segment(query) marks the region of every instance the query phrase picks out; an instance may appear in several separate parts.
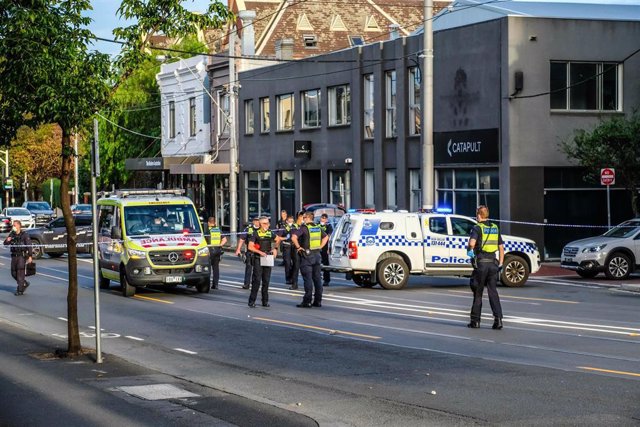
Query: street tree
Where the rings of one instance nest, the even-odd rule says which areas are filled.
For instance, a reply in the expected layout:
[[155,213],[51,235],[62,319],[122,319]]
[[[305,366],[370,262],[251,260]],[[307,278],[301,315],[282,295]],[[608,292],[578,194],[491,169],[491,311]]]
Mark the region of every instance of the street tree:
[[633,212],[636,217],[640,214],[638,203],[638,190],[640,186],[640,112],[628,117],[613,117],[603,121],[591,131],[583,130],[578,130],[572,139],[561,143],[561,150],[571,159],[581,166],[585,168],[587,172],[585,178],[593,180],[599,179],[600,168],[611,167],[616,169],[616,182],[621,184],[629,191]]

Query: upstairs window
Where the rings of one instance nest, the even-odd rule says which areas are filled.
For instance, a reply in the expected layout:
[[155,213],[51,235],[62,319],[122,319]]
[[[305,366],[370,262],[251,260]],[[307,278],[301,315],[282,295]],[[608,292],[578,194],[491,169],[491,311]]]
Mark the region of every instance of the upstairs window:
[[374,84],[374,74],[368,74],[363,76],[364,113],[364,136],[366,139],[370,139],[374,137],[374,130],[375,126],[374,117],[374,93],[375,89]]
[[170,100],[169,105],[169,138],[173,139],[174,138],[176,137],[175,108],[175,102]]
[[416,67],[411,67],[409,70],[409,79],[408,83],[409,87],[409,130],[410,135],[420,135],[421,131],[421,81],[420,70]]
[[305,48],[318,48],[317,43],[318,41],[316,36],[314,35],[304,35],[303,37],[303,41]]
[[189,120],[190,136],[192,137],[196,136],[196,106],[195,97],[191,97],[193,98],[189,98]]
[[364,39],[362,36],[356,35],[351,35],[353,36],[349,36],[350,46],[359,46],[364,45]]
[[351,120],[350,86],[348,85],[335,86],[328,89],[329,126],[345,125],[350,124]]
[[320,127],[321,123],[320,110],[320,100],[321,92],[318,88],[314,90],[311,90],[302,92],[302,112],[303,118],[302,127],[305,128],[315,128]]
[[278,125],[277,131],[288,131],[293,130],[294,126],[294,115],[293,94],[291,93],[277,96],[277,103]]
[[394,70],[386,73],[386,137],[388,138],[397,137],[396,109],[396,94],[397,96],[396,87],[396,71]]
[[260,98],[260,133],[269,133],[270,129],[270,109],[269,98]]
[[621,111],[622,65],[614,63],[600,62],[583,62],[551,61],[550,66],[550,109],[555,110],[592,111]]
[[245,109],[245,134],[249,135],[254,133],[254,116],[253,99],[245,101],[244,105]]

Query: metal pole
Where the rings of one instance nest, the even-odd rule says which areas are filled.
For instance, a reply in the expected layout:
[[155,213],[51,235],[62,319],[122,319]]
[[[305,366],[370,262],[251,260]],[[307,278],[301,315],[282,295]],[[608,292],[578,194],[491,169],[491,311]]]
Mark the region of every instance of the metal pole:
[[78,153],[78,135],[76,131],[74,139],[74,154],[75,158],[74,161],[74,203],[77,204],[79,203],[79,189],[78,174],[79,176],[78,167],[78,162],[79,158]]
[[422,128],[421,130],[423,139],[422,156],[423,167],[422,172],[423,197],[422,208],[429,210],[434,208],[434,170],[433,147],[433,32],[432,27],[433,5],[433,0],[424,0],[423,55],[423,65],[424,75],[422,79]]
[[[8,149],[4,152],[5,156],[5,178],[9,178],[9,151]],[[5,191],[5,199],[6,207],[12,206],[10,204],[9,190],[7,188]]]
[[607,185],[607,207],[608,225],[609,230],[611,227],[611,219],[610,200],[610,185]]
[[100,175],[99,161],[98,126],[97,119],[94,119],[94,140],[92,146],[91,179],[91,198],[93,217],[92,225],[93,239],[93,263],[94,285],[95,318],[96,336],[96,363],[102,363],[101,340],[100,305],[99,271],[98,248],[98,216],[96,196],[96,177]]
[[229,187],[230,195],[229,199],[230,205],[230,243],[231,247],[235,247],[237,240],[237,171],[237,157],[238,159],[237,146],[236,127],[237,119],[235,92],[237,78],[236,73],[234,55],[235,57],[235,30],[233,27],[230,33],[229,48],[229,81],[230,99],[230,114],[231,120],[230,127],[230,158]]

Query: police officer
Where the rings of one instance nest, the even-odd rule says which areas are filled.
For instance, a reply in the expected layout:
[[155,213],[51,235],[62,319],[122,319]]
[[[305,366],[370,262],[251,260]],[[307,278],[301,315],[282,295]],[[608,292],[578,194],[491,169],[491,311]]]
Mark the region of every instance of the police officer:
[[17,289],[14,295],[18,296],[23,295],[29,284],[25,279],[25,263],[32,263],[32,255],[31,240],[28,234],[21,229],[22,225],[20,220],[14,220],[12,230],[4,241],[4,245],[9,245],[11,254],[11,274],[17,283]]
[[292,234],[292,242],[296,251],[301,255],[300,270],[303,276],[305,293],[302,302],[296,306],[304,308],[317,307],[321,307],[322,295],[323,289],[321,279],[321,250],[327,243],[328,237],[321,227],[313,222],[314,216],[312,212],[305,212],[303,218],[305,224]]
[[208,220],[209,244],[211,271],[211,288],[217,289],[219,284],[219,266],[223,252],[222,247],[227,243],[227,237],[222,235],[220,228],[217,225],[216,217],[209,217]]
[[[502,269],[504,258],[504,244],[498,226],[488,221],[489,211],[486,206],[482,205],[477,208],[477,219],[478,223],[471,231],[467,255],[471,257],[474,264],[474,269],[471,280],[471,288],[474,295],[473,304],[471,310],[469,328],[480,328],[483,291],[486,285],[494,318],[493,329],[503,329],[501,304],[497,290],[497,280],[498,274]],[[495,252],[499,252],[499,260],[495,256]]]
[[[282,236],[286,233],[283,233],[287,222],[288,215],[286,210],[281,210],[280,214],[280,218],[276,223],[277,232]],[[285,249],[284,247],[285,241],[282,241],[280,248],[283,257],[283,261],[280,264],[280,266],[285,266],[284,255]],[[286,274],[286,269],[285,272]]]
[[292,262],[293,264],[292,257],[291,234],[294,225],[293,216],[288,214],[286,221],[281,229],[280,234],[283,239],[281,243],[281,249],[283,260],[284,265],[285,277],[286,284],[291,284],[291,278]]
[[[252,220],[252,225],[248,225],[243,232],[239,236],[237,247],[235,253],[236,256],[241,256],[241,250],[244,243],[247,242],[247,246],[249,240],[255,231],[260,228],[259,223],[259,217],[254,217]],[[243,289],[249,289],[251,283],[253,264],[253,256],[252,252],[248,251],[247,252],[244,260],[245,264],[245,271]]]
[[262,265],[261,259],[268,255],[272,255],[274,259],[277,255],[277,246],[282,238],[268,228],[270,225],[268,217],[260,217],[259,222],[260,228],[254,232],[248,241],[248,250],[254,254],[253,259],[253,273],[251,290],[248,303],[249,307],[254,308],[258,291],[262,284],[261,295],[262,307],[269,307],[268,297],[268,291],[272,267]]
[[[322,213],[320,220],[320,226],[327,236],[330,238],[333,231],[333,227],[328,221],[328,216],[326,213]],[[322,247],[321,253],[322,265],[329,266],[329,255],[328,253],[329,245],[327,244]],[[329,286],[330,282],[330,273],[327,269],[323,273],[323,286]]]
[[[301,260],[300,253],[292,247],[291,252],[291,256],[292,260],[291,267],[289,275],[289,282],[286,282],[291,285],[288,289],[291,290],[298,290],[298,278],[300,270],[300,264]],[[303,212],[298,212],[294,223],[291,228],[291,237],[302,227],[303,223]]]

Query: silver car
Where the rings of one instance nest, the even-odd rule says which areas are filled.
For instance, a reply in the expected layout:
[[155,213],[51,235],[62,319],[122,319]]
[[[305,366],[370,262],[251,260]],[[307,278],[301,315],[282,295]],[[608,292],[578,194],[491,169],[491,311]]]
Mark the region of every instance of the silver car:
[[10,207],[3,209],[1,215],[10,219],[10,223],[18,219],[21,223],[24,229],[31,228],[35,226],[35,218],[30,211],[24,208],[16,207]]
[[600,236],[574,241],[565,246],[562,252],[561,267],[576,271],[582,278],[592,278],[603,271],[608,279],[627,279],[632,272],[639,266],[640,254],[640,217],[625,222],[611,229],[604,234]]

